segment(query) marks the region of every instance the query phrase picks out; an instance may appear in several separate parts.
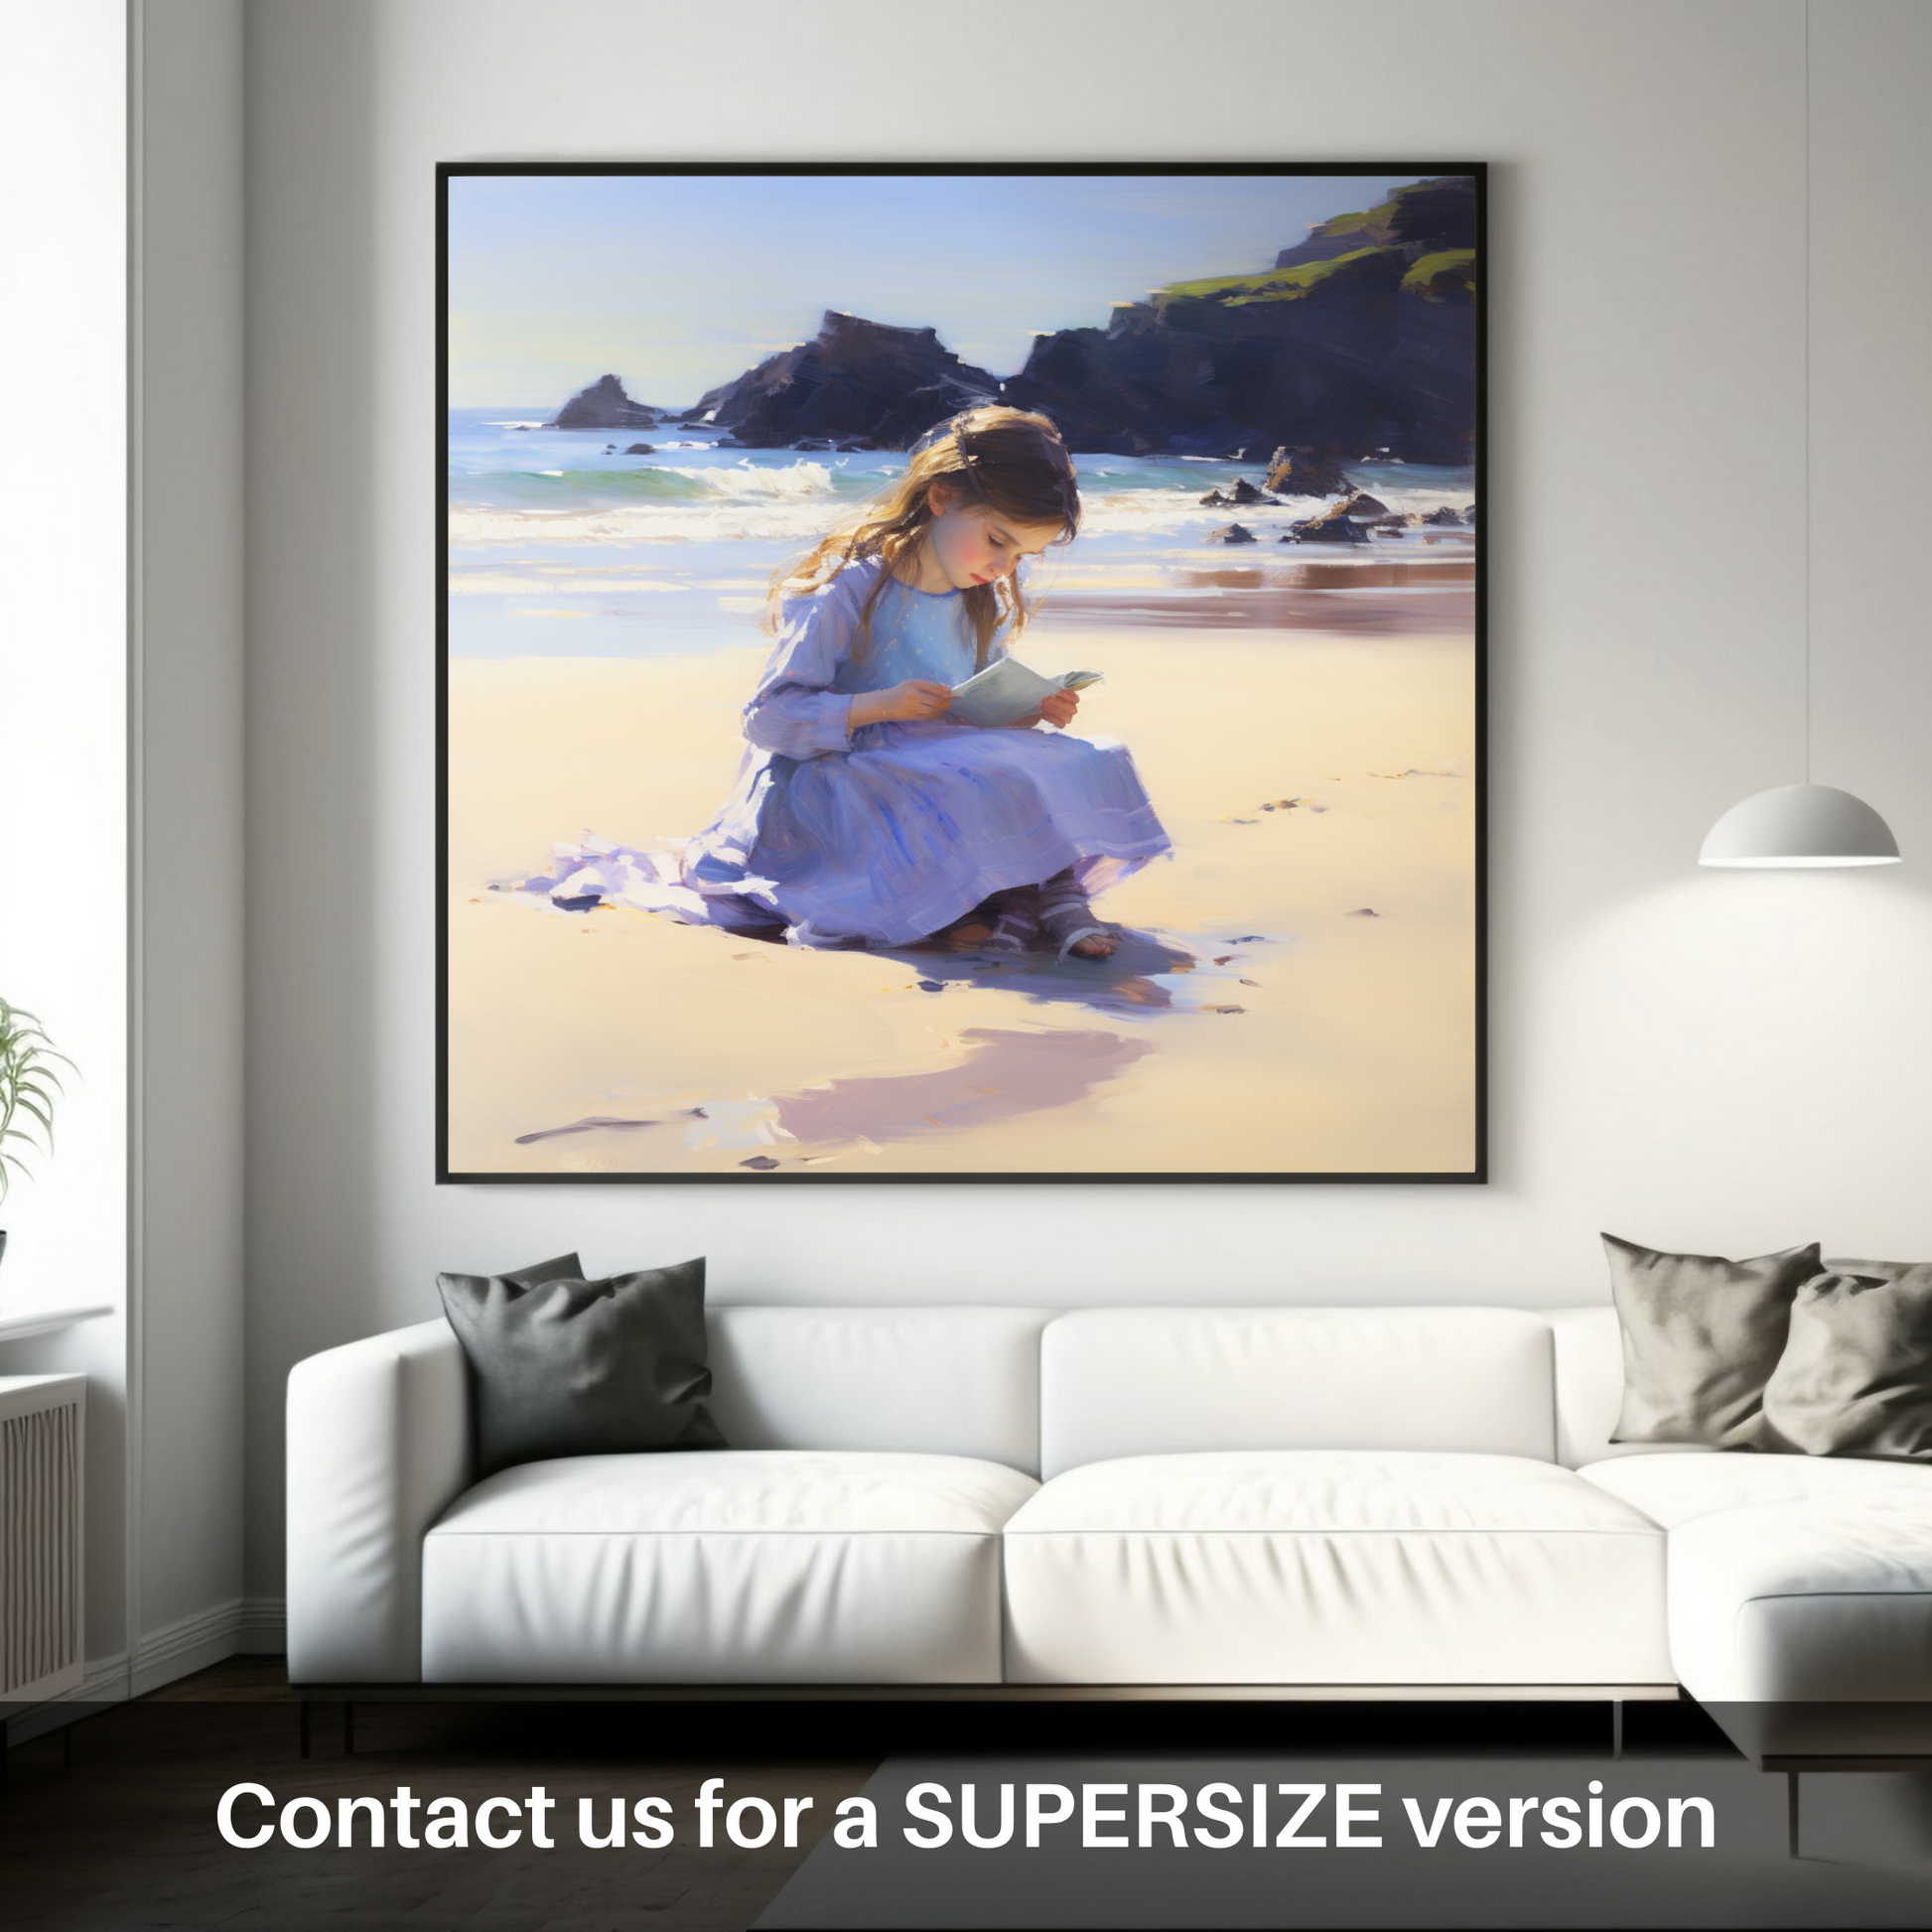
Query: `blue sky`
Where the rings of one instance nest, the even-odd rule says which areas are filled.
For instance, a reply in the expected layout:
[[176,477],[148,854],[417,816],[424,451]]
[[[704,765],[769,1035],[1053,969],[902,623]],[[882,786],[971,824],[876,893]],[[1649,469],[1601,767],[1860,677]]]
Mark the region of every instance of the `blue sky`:
[[617,372],[637,401],[682,406],[776,350],[811,338],[829,307],[898,326],[932,326],[960,357],[1004,377],[1022,365],[1035,332],[1105,324],[1111,302],[1135,300],[1173,280],[1261,270],[1318,220],[1375,205],[1415,176],[764,177],[455,177],[451,182],[451,400],[454,406],[555,407],[602,373]]

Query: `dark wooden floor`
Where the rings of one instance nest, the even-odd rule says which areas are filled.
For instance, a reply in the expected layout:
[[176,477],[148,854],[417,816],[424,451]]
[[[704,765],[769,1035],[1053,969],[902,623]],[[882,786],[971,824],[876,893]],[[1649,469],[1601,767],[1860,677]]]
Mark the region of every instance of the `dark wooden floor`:
[[[834,1820],[834,1808],[894,1752],[1027,1755],[1088,1750],[1391,1749],[1419,1758],[1546,1749],[1608,1753],[1608,1707],[951,1702],[845,1703],[550,1701],[540,1693],[497,1701],[444,1689],[355,1701],[352,1754],[345,1754],[342,1702],[313,1704],[313,1756],[301,1758],[299,1705],[279,1658],[240,1657],[132,1703],[102,1708],[69,1728],[71,1766],[59,1733],[15,1747],[0,1813],[0,1927],[124,1932],[219,1927],[224,1932],[609,1932],[650,1924],[690,1932],[735,1932],[752,1924]],[[523,1797],[538,1784],[558,1803],[549,1820],[555,1848],[459,1849],[228,1847],[214,1827],[220,1793],[243,1780],[267,1786],[277,1798],[390,1797],[405,1784],[418,1799]],[[811,1798],[795,1850],[697,1846],[692,1805],[703,1778],[724,1777],[726,1797]],[[601,1826],[613,1797],[670,1799],[678,1838],[668,1849],[590,1850],[577,1843],[577,1801],[590,1798]],[[1639,1748],[1728,1750],[1703,1714],[1690,1705],[1628,1706],[1629,1739]]]
[[[650,1923],[690,1932],[738,1932],[752,1923],[880,1760],[845,1750],[837,1710],[815,1709],[810,1726],[774,1750],[755,1709],[727,1712],[721,1724],[706,1707],[482,1706],[458,1702],[357,1706],[354,1755],[344,1755],[340,1705],[317,1707],[312,1758],[300,1758],[297,1703],[276,1659],[238,1659],[134,1703],[106,1708],[70,1728],[70,1771],[63,1736],[51,1733],[12,1750],[0,1813],[0,1926],[135,1930],[230,1927],[236,1932],[410,1928],[415,1932],[609,1932]],[[216,1833],[215,1810],[222,1791],[243,1780],[266,1785],[279,1800],[313,1794],[334,1813],[339,1796],[389,1797],[405,1784],[418,1799],[523,1797],[538,1784],[558,1803],[548,1822],[555,1849],[469,1850],[291,1848],[278,1840],[255,1852],[229,1847]],[[725,1796],[811,1797],[796,1849],[697,1848],[691,1804],[705,1776],[725,1777]],[[577,1800],[591,1798],[602,1830],[614,1797],[670,1799],[679,1839],[667,1849],[585,1850],[577,1840]]]

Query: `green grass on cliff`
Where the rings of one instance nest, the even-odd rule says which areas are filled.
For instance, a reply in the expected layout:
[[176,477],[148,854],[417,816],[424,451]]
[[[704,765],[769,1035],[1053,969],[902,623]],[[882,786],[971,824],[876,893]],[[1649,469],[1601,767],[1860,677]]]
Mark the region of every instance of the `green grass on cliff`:
[[1442,283],[1457,284],[1473,292],[1476,283],[1475,250],[1471,248],[1439,251],[1425,256],[1416,261],[1405,276],[1401,286],[1404,293],[1429,295]]
[[1155,292],[1157,304],[1202,299],[1227,308],[1261,302],[1298,300],[1348,264],[1383,252],[1376,247],[1365,247],[1327,260],[1308,263],[1290,269],[1270,270],[1243,276],[1227,276],[1175,283],[1167,289]]
[[[1316,236],[1329,239],[1360,233],[1367,244],[1325,260],[1248,274],[1184,280],[1153,293],[1154,306],[1173,324],[1214,330],[1209,314],[1195,307],[1191,325],[1182,321],[1189,305],[1203,305],[1210,312],[1247,306],[1300,300],[1356,265],[1402,253],[1400,247],[1371,239],[1376,234],[1387,236],[1406,197],[1421,192],[1437,193],[1422,182],[1398,191],[1388,202],[1366,211],[1338,214],[1311,231]],[[1473,291],[1477,280],[1474,248],[1440,249],[1418,259],[1405,273],[1400,286],[1404,293],[1436,301],[1454,290]]]
[[1386,228],[1394,216],[1398,204],[1397,198],[1369,210],[1339,214],[1311,230],[1311,236],[1326,239],[1372,227]]

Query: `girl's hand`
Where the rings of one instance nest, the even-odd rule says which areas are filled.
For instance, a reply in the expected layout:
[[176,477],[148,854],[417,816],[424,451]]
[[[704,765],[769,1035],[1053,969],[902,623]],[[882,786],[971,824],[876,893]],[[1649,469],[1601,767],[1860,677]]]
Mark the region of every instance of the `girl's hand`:
[[855,696],[848,715],[848,730],[875,722],[921,721],[939,716],[950,708],[952,694],[949,686],[932,680],[908,679],[896,686]]
[[1042,701],[1039,707],[1039,716],[1050,725],[1063,729],[1070,723],[1079,706],[1079,696],[1075,691],[1063,690],[1054,693]]

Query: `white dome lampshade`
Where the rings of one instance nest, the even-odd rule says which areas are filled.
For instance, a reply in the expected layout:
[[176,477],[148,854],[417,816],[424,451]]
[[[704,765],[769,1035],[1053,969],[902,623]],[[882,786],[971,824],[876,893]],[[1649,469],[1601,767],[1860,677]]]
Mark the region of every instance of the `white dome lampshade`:
[[1724,814],[1706,836],[1698,863],[1711,867],[1799,868],[1865,866],[1899,863],[1900,855],[1895,838],[1881,816],[1857,796],[1828,785],[1799,784],[1771,788],[1748,796]]

